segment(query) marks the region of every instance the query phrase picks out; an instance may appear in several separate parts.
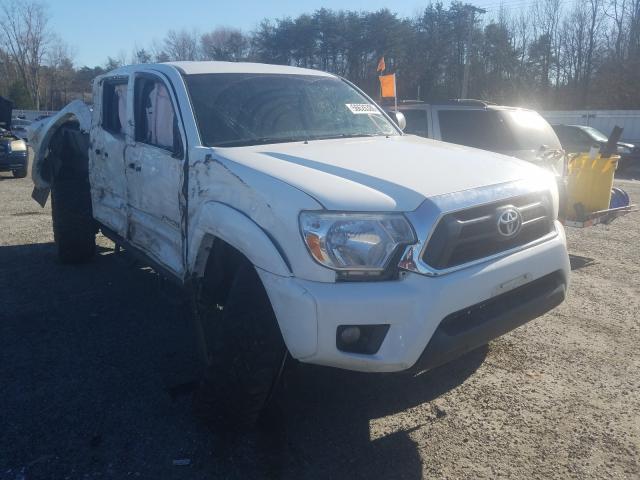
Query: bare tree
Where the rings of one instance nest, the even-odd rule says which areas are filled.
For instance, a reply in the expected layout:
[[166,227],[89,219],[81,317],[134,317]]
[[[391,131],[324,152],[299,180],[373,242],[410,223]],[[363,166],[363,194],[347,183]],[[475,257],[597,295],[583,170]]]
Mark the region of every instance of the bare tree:
[[168,32],[164,40],[164,51],[171,60],[179,61],[180,60],[187,60],[191,61],[199,59],[198,36],[195,31],[190,32],[185,29],[179,31],[171,30]]
[[140,48],[137,46],[135,46],[132,53],[131,58],[131,64],[143,64],[152,62],[152,54],[148,50],[144,48]]
[[594,69],[594,58],[597,52],[599,36],[600,36],[602,23],[602,14],[603,0],[588,0],[587,5],[588,20],[587,41],[587,47],[585,59],[585,68],[582,92],[582,103],[586,105],[589,92],[591,80]]
[[524,8],[515,20],[511,28],[514,33],[514,44],[518,54],[519,59],[518,76],[524,79],[526,68],[527,53],[529,46],[530,33],[529,20],[529,16]]
[[47,49],[52,38],[48,28],[49,17],[44,4],[31,0],[18,1],[14,0],[6,0],[1,3],[0,34],[3,47],[8,53],[15,64],[21,79],[28,90],[32,103],[36,109],[40,109],[40,85],[43,62]]
[[569,94],[571,104],[578,104],[577,100],[575,96],[583,82],[585,71],[586,52],[588,48],[588,37],[589,15],[586,6],[581,2],[576,2],[568,15],[564,19],[562,26],[562,48],[561,52],[562,58],[562,65],[564,73],[564,81]]
[[53,110],[67,103],[68,95],[75,72],[73,65],[73,50],[64,42],[58,38],[54,38],[47,52],[46,59],[46,64],[43,75],[43,87],[45,100],[48,104],[48,109]]
[[201,36],[201,45],[203,58],[211,60],[239,61],[246,57],[249,44],[248,40],[244,34],[238,29],[223,27],[219,27],[212,31]]
[[559,67],[557,63],[558,55],[560,46],[558,38],[558,28],[560,19],[561,5],[561,0],[541,0],[533,4],[533,24],[536,34],[536,48],[535,50],[540,71],[539,73],[541,86],[543,91],[549,86],[552,68],[556,68],[556,83],[559,82]]
[[628,52],[629,56],[637,56],[640,52],[640,0],[629,0],[630,4],[629,3],[628,44]]
[[621,60],[624,55],[624,42],[626,34],[626,17],[628,10],[627,0],[610,0],[608,6],[605,10],[605,14],[610,18],[613,23],[609,36],[609,49],[614,52],[614,55],[617,60]]

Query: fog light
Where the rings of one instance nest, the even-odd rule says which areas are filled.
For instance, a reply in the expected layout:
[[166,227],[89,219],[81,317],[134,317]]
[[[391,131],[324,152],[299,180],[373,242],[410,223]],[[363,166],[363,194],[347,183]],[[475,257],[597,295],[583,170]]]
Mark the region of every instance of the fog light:
[[349,326],[344,328],[340,334],[341,341],[345,344],[353,344],[359,340],[361,336],[361,332],[359,326]]
[[385,324],[379,325],[342,325],[337,327],[336,338],[336,345],[338,350],[351,353],[372,354],[377,353],[391,325]]

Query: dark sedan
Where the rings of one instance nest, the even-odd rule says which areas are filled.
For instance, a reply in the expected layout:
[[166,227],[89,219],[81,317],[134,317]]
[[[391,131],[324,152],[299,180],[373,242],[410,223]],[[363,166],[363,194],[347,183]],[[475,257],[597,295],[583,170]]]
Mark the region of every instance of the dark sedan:
[[14,118],[11,122],[11,130],[13,134],[26,141],[28,141],[29,128],[32,122],[26,119]]
[[[588,152],[594,146],[599,148],[608,142],[608,137],[600,131],[592,127],[577,125],[552,125],[565,151],[569,153],[575,153]],[[640,164],[640,147],[636,145],[624,142],[617,142],[617,152],[621,157],[619,168],[623,170],[628,167]]]
[[12,103],[6,99],[0,96],[0,171],[11,171],[16,178],[22,178],[26,177],[28,168],[28,157],[27,146],[24,140],[20,138],[10,131],[11,125]]
[[27,174],[28,156],[26,143],[21,139],[14,135],[10,132],[0,128],[0,171],[11,171],[16,178],[24,178]]

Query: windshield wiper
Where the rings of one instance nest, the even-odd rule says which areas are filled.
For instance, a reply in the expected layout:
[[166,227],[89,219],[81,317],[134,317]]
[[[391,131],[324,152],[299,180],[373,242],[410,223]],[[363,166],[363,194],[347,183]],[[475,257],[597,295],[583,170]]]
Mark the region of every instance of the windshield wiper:
[[317,136],[313,136],[310,140],[320,140],[331,139],[348,138],[368,137],[383,136],[388,136],[391,134],[377,133],[358,133],[350,134],[342,133],[340,134],[323,135]]
[[278,143],[299,142],[303,142],[307,140],[306,138],[294,137],[260,137],[258,138],[245,139],[235,140],[231,140],[222,142],[218,142],[211,145],[213,147],[231,147],[246,146],[270,144]]
[[345,133],[339,134],[324,135],[305,137],[264,137],[244,139],[226,141],[213,143],[211,147],[233,147],[259,145],[292,142],[307,142],[311,140],[339,139],[344,138],[372,137],[379,136],[388,136],[391,134],[377,133],[374,134],[360,133],[349,134]]

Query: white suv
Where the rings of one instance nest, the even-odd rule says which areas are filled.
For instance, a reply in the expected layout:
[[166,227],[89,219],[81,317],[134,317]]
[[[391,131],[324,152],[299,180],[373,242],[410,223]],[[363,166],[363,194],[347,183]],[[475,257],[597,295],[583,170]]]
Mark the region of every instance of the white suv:
[[318,71],[271,65],[215,62],[182,62],[124,67],[95,79],[93,110],[75,101],[33,132],[35,199],[43,205],[51,191],[54,235],[62,262],[84,262],[93,255],[97,230],[191,292],[197,309],[197,331],[204,368],[196,405],[207,418],[225,426],[254,422],[270,395],[289,356],[304,362],[370,372],[397,371],[416,365],[431,369],[543,314],[563,301],[570,271],[563,228],[557,220],[558,198],[554,177],[536,166],[500,155],[403,134],[370,98],[341,77]]
[[[431,104],[419,101],[404,101],[399,103],[399,111],[404,115],[406,123],[405,133],[495,152],[525,160],[548,169],[561,178],[565,173],[565,155],[558,137],[547,121],[536,111],[523,108],[498,105],[485,101],[470,99],[457,99]],[[387,107],[390,114],[392,107]]]

